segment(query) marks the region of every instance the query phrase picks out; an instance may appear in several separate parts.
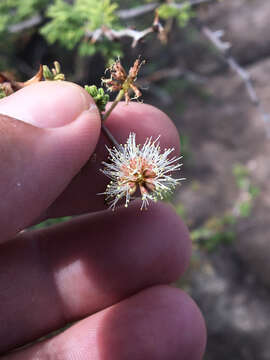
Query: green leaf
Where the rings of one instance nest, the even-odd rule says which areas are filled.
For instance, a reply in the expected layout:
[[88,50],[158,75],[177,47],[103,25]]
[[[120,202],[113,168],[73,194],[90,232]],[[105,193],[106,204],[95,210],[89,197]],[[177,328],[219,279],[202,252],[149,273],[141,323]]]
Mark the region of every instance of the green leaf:
[[[50,20],[41,30],[41,34],[46,38],[49,43],[53,43],[57,42],[69,49],[73,49],[83,38],[87,31],[93,31],[103,26],[112,27],[117,22],[117,18],[115,12],[117,4],[111,2],[111,0],[76,0],[72,5],[62,0],[55,0],[53,4],[48,9],[46,15]],[[92,55],[97,51],[98,51],[96,46],[87,42],[82,43],[79,50],[81,55]]]
[[73,49],[81,39],[85,33],[83,28],[85,20],[86,22],[85,16],[75,9],[77,8],[67,3],[63,0],[56,0],[55,3],[50,6],[47,11],[47,16],[51,19],[45,26],[41,28],[40,32],[47,40],[50,44],[57,42],[57,41],[68,49]]

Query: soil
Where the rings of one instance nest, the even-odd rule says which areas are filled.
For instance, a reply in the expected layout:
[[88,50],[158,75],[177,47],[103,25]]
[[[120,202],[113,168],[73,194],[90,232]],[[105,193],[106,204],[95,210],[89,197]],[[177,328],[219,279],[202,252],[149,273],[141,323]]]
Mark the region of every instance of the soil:
[[[198,249],[194,252],[194,258],[186,280],[189,290],[200,306],[206,319],[209,337],[205,360],[270,360],[270,224],[269,220],[270,200],[269,166],[270,150],[270,121],[264,118],[259,108],[250,102],[244,83],[239,77],[213,56],[209,49],[209,59],[205,50],[199,61],[192,59],[178,57],[178,63],[204,78],[203,84],[194,83],[178,90],[176,85],[169,95],[169,106],[163,105],[164,110],[173,118],[181,134],[189,141],[183,170],[187,179],[174,200],[176,204],[183,204],[188,222],[193,229],[203,224],[206,220],[215,216],[221,216],[232,209],[241,191],[237,186],[232,170],[234,164],[240,163],[248,169],[252,183],[259,187],[260,195],[256,199],[250,216],[239,220],[236,226],[236,240],[229,246],[220,246],[212,253]],[[232,43],[231,53],[236,59],[251,75],[265,113],[270,115],[270,41],[269,28],[270,2],[266,0],[226,0],[210,7],[201,13],[201,20],[212,29],[225,29],[225,40]],[[193,51],[195,57],[198,52],[195,45]]]

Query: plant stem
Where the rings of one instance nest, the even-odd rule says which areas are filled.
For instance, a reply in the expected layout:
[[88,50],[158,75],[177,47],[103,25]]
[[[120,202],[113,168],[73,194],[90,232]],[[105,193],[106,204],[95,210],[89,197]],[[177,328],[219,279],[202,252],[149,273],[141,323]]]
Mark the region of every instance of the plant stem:
[[116,97],[108,111],[102,116],[102,122],[105,122],[106,120],[110,115],[119,102],[121,101],[124,95],[124,91],[125,90],[121,89],[118,94],[117,97]]
[[120,151],[121,151],[121,149],[120,145],[109,130],[105,125],[104,123],[107,119],[118,104],[122,99],[125,93],[126,92],[122,89],[121,89],[113,102],[110,107],[108,111],[104,114],[100,113],[102,121],[102,130],[107,137],[116,148]]
[[105,134],[107,137],[116,148],[120,151],[121,151],[120,145],[108,129],[104,124],[102,121],[102,129]]

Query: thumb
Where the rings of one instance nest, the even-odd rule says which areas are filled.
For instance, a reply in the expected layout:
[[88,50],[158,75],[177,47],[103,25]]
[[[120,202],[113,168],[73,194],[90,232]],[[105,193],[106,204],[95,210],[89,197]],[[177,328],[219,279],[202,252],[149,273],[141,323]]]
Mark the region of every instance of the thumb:
[[66,82],[41,82],[25,88],[0,101],[0,143],[0,162],[1,166],[0,181],[0,242],[8,239],[37,219],[59,195],[88,160],[95,148],[100,132],[100,119],[98,110],[92,98],[80,87],[74,84]]

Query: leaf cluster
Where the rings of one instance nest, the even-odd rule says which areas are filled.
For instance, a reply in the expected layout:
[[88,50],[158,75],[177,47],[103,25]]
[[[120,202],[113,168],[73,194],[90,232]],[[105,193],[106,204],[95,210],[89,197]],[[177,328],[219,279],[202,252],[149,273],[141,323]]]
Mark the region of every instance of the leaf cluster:
[[[97,52],[101,53],[108,62],[118,56],[122,56],[122,47],[121,43],[110,41],[105,38],[100,38],[95,44],[84,35],[104,27],[116,29],[125,28],[129,26],[126,22],[121,25],[121,20],[117,14],[117,8],[135,7],[147,3],[153,2],[153,0],[131,0],[127,1],[119,0],[75,0],[71,1],[63,0],[2,0],[0,3],[0,40],[4,45],[6,54],[14,52],[14,41],[22,36],[24,32],[21,33],[11,34],[9,30],[11,26],[29,19],[35,15],[40,14],[45,18],[45,24],[40,27],[39,31],[49,44],[57,43],[69,50],[72,50],[78,47],[79,54],[83,56],[91,56]],[[174,3],[165,3],[161,0],[158,10],[161,18],[165,20],[171,18],[175,18],[181,26],[186,25],[193,14],[189,5],[182,1],[178,4],[184,5],[180,9],[176,8]]]
[[[233,167],[232,172],[234,176],[236,185],[239,190],[239,197],[233,206],[233,210],[227,211],[219,217],[216,216],[208,218],[203,225],[192,230],[191,233],[191,237],[194,244],[207,251],[214,251],[221,245],[227,245],[232,243],[236,237],[236,225],[241,219],[249,217],[251,215],[255,200],[260,193],[260,189],[252,184],[250,172],[248,168],[241,164],[235,164]],[[179,203],[176,208],[177,213],[184,218],[186,218],[186,212],[182,203]]]
[[54,62],[54,66],[51,70],[47,65],[43,65],[43,75],[44,79],[50,81],[65,80],[65,76],[61,71],[61,66],[59,62],[57,61]]
[[[117,4],[109,0],[98,1],[94,0],[75,0],[73,4],[69,4],[63,0],[56,0],[48,8],[46,14],[49,21],[41,30],[41,34],[45,37],[50,44],[58,42],[63,46],[70,50],[79,44],[79,51],[81,55],[92,55],[99,50],[105,57],[114,56],[117,49],[118,48],[108,43],[94,44],[90,43],[84,36],[87,31],[93,31],[102,27],[102,26],[109,27],[117,26],[117,18],[115,12],[117,8]],[[116,55],[120,55],[118,51]]]
[[15,24],[28,18],[39,11],[43,10],[47,7],[48,1],[44,0],[5,0],[0,2],[0,37],[8,33],[8,26]]
[[108,103],[109,99],[109,95],[105,93],[103,88],[98,88],[94,85],[91,86],[85,85],[85,89],[93,98],[98,108],[101,112],[104,111],[105,111],[106,105]]
[[237,218],[230,214],[226,214],[221,217],[213,217],[207,220],[205,224],[199,228],[195,229],[191,232],[191,237],[192,241],[198,245],[199,247],[204,249],[208,251],[212,251],[216,250],[218,246],[223,245],[229,245],[235,240],[236,234],[234,226],[237,222]]

